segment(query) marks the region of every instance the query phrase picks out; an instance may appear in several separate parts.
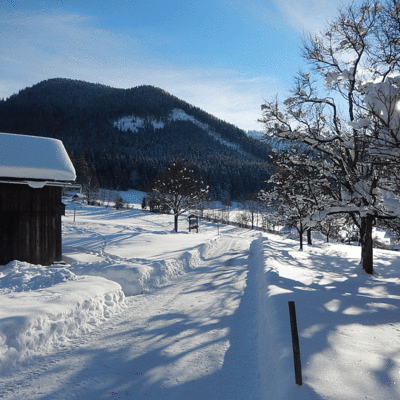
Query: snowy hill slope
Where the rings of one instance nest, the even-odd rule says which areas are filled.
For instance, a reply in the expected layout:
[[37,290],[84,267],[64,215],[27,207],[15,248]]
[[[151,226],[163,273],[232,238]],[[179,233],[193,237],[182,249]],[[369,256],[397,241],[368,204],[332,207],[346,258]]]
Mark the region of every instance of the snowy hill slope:
[[204,131],[213,138],[223,145],[235,150],[241,154],[251,158],[252,156],[244,151],[241,146],[224,139],[209,125],[200,121],[196,118],[190,115],[186,114],[186,112],[180,109],[174,108],[169,116],[162,121],[150,118],[141,118],[134,115],[123,117],[114,122],[114,126],[125,132],[130,131],[134,133],[143,128],[148,124],[152,125],[155,130],[164,128],[166,123],[173,121],[188,121],[190,122]]

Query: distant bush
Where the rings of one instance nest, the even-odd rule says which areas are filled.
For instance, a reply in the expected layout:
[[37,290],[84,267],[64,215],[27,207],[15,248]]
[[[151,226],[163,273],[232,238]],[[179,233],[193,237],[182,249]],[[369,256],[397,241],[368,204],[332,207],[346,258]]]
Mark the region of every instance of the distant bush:
[[123,200],[121,196],[118,196],[115,201],[115,208],[118,210],[126,208],[128,208],[128,204]]

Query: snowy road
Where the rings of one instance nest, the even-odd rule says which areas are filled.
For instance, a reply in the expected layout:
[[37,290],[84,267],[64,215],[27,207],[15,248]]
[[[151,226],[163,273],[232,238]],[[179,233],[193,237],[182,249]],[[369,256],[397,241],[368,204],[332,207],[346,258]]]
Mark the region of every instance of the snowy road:
[[167,399],[260,399],[260,394],[257,349],[257,322],[255,314],[257,297],[255,265],[252,261],[251,244],[258,234],[247,232],[233,236],[225,235],[209,244],[196,264],[183,275],[146,294],[127,297],[125,311],[96,328],[89,334],[70,341],[67,346],[36,357],[18,370],[0,378],[0,398],[5,399]]

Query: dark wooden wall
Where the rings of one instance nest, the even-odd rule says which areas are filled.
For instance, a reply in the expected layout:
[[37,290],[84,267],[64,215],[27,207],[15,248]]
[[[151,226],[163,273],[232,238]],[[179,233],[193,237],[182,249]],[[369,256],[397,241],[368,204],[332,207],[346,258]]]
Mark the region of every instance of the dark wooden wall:
[[0,183],[0,265],[4,265],[13,260],[26,261],[33,264],[50,265],[56,261],[61,261],[62,256],[61,241],[61,217],[63,210],[61,201],[62,191],[61,187],[46,186],[40,189],[35,189],[23,184],[10,184]]

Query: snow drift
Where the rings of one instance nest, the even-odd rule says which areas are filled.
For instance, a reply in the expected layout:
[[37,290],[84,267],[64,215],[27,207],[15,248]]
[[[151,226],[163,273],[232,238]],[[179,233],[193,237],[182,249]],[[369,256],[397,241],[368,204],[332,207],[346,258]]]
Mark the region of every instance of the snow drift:
[[4,373],[26,358],[50,349],[55,346],[66,344],[68,339],[89,331],[94,326],[108,319],[124,306],[124,294],[118,284],[100,277],[77,276],[66,268],[48,267],[33,265],[25,262],[13,261],[2,270],[0,276],[0,293],[2,301],[2,306],[0,312],[0,372]]

